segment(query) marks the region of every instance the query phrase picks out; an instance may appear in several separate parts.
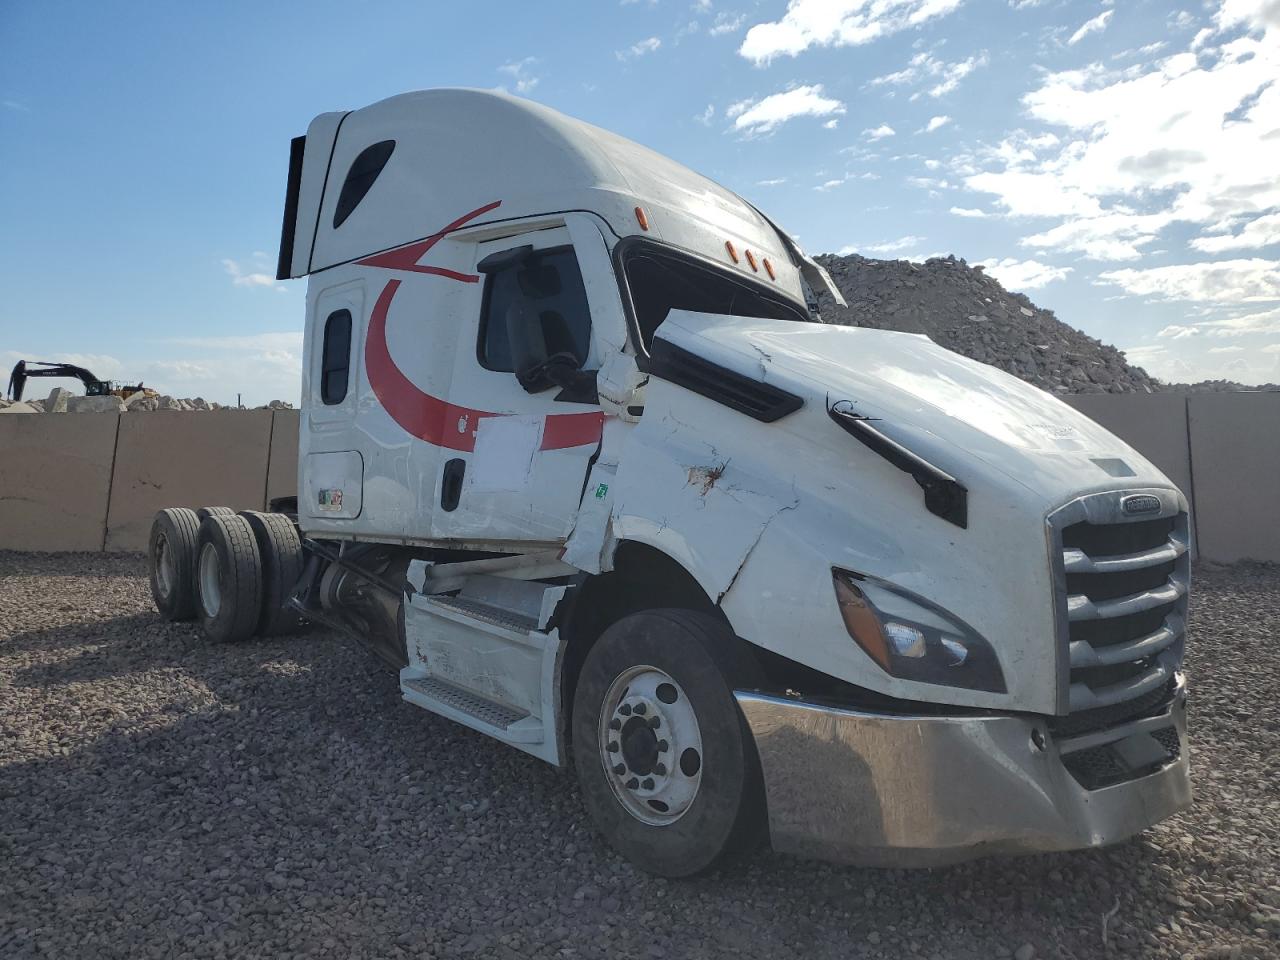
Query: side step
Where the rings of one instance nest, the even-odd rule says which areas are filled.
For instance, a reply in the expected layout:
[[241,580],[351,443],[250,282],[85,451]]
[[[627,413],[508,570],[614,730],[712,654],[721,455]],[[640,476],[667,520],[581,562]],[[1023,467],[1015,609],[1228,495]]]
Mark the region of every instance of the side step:
[[508,742],[533,744],[542,742],[545,734],[539,719],[444,680],[430,677],[406,677],[402,671],[401,688],[404,699],[428,710]]
[[563,763],[560,674],[563,645],[557,629],[546,630],[547,624],[566,587],[475,573],[465,579],[457,594],[410,592],[404,598],[404,627],[409,664],[400,672],[403,699],[558,765]]

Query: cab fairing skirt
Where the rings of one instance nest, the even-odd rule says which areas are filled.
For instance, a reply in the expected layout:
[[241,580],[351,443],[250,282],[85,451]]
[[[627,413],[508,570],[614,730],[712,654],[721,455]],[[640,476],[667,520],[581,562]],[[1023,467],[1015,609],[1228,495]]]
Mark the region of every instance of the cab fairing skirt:
[[[1070,747],[1047,738],[1045,721],[1025,715],[992,714],[969,716],[890,715],[831,707],[743,691],[735,694],[755,740],[764,777],[772,846],[780,852],[870,866],[938,866],[992,854],[1019,854],[1098,847],[1121,841],[1188,806],[1191,800],[1186,744],[1185,691],[1181,686],[1165,714],[1183,746],[1177,758],[1154,773],[1097,790],[1084,790],[1063,765],[1061,749]],[[1125,728],[1115,729],[1117,740],[1129,735]],[[1032,739],[1037,730],[1043,749]]]

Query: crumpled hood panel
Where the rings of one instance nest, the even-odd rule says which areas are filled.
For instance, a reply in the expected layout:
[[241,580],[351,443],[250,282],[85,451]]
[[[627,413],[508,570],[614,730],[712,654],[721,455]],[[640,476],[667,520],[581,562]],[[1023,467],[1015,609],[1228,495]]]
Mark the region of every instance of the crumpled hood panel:
[[801,394],[809,405],[822,405],[821,414],[834,403],[846,400],[857,414],[876,419],[875,427],[964,481],[964,464],[976,460],[1054,502],[1068,495],[1125,484],[1173,485],[1143,457],[1118,438],[1055,397],[1000,370],[938,346],[924,336],[862,328],[674,312],[659,329],[658,336],[710,360]]

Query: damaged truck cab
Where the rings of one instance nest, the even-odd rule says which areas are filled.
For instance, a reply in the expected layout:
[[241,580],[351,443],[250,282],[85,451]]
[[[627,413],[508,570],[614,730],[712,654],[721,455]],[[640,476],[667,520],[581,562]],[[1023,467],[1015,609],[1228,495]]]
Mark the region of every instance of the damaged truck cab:
[[1049,394],[914,335],[821,324],[813,291],[841,295],[780,227],[734,193],[643,147],[525,100],[490,92],[432,89],[317,118],[293,146],[278,276],[308,280],[297,522],[309,558],[293,599],[309,616],[361,638],[398,669],[403,698],[559,766],[573,760],[587,807],[604,837],[643,868],[673,876],[704,870],[731,848],[766,836],[777,850],[872,864],[936,864],[988,853],[1074,849],[1121,841],[1190,802],[1181,671],[1190,548],[1186,499],[1137,452]]

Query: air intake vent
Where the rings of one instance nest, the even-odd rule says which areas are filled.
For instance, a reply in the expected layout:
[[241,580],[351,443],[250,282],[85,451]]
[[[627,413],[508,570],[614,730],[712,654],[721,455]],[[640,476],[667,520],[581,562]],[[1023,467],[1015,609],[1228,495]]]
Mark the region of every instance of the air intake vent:
[[676,384],[762,422],[773,422],[799,409],[803,404],[803,398],[779,388],[728,369],[662,339],[654,339],[649,370],[650,375]]

